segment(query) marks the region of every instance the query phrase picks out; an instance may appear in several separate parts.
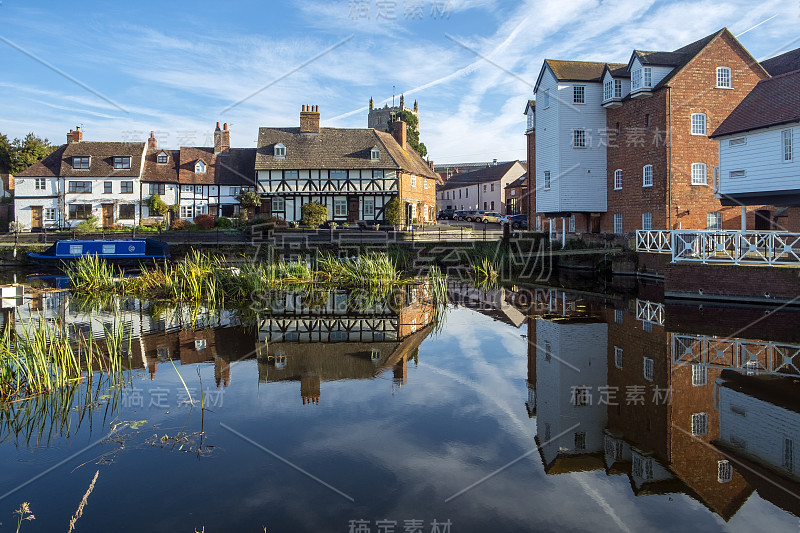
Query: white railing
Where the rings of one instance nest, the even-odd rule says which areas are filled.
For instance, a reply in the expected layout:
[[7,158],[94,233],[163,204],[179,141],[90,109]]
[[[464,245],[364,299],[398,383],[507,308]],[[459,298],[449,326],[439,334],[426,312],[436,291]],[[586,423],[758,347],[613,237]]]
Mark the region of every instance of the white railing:
[[687,230],[673,230],[671,237],[672,262],[728,263],[734,264],[787,265],[791,264],[800,265],[800,233],[761,231]]
[[653,302],[646,300],[642,300],[636,299],[636,312],[637,320],[648,322],[662,326],[664,325],[664,304]]
[[673,334],[671,348],[673,363],[681,365],[698,365],[710,368],[728,368],[740,371],[748,375],[768,374],[785,376],[791,375],[800,377],[800,345],[738,338],[721,338],[703,335]]
[[671,243],[670,230],[637,230],[636,235],[636,250],[641,252],[671,253]]

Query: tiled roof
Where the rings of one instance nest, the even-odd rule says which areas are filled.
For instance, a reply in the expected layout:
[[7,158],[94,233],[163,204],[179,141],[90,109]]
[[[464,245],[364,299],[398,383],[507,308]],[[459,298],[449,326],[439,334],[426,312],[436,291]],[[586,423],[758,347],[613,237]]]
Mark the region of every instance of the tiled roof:
[[[258,146],[255,162],[255,170],[282,169],[290,170],[301,169],[389,169],[403,170],[424,176],[435,178],[435,174],[416,152],[410,148],[402,149],[390,134],[372,129],[321,128],[319,134],[301,134],[299,128],[269,128],[263,127],[259,129]],[[286,147],[286,158],[276,158],[273,154],[274,145],[281,143]],[[379,147],[381,151],[379,162],[370,159],[370,150],[375,146]]]
[[795,49],[761,62],[761,66],[772,76],[776,76],[790,72],[800,70],[800,48]]
[[[228,154],[214,154],[214,147],[180,147],[179,182],[183,184],[254,185],[254,171],[256,148],[231,148]],[[198,160],[202,160],[206,165],[206,173],[195,173],[195,167]]]
[[[145,142],[77,142],[66,145],[61,161],[60,177],[138,177],[140,174],[145,146]],[[91,156],[90,168],[86,170],[78,170],[73,168],[71,159],[75,156]],[[113,169],[113,156],[131,156],[130,169]]]
[[[178,182],[178,163],[180,160],[180,150],[148,149],[145,159],[145,165],[142,180],[147,181]],[[168,161],[165,165],[157,163],[157,155],[164,151],[168,156]]]
[[16,175],[16,177],[58,177],[60,172],[61,164],[63,153],[67,145],[62,145],[44,158]]
[[477,184],[498,181],[506,175],[520,161],[512,161],[489,166],[470,172],[457,174],[453,175],[446,181],[441,190],[445,190]]
[[793,122],[800,122],[800,71],[794,71],[760,81],[713,133],[710,137],[715,137]]
[[623,68],[627,65],[613,63],[599,62],[571,61],[546,59],[545,62],[550,68],[559,81],[600,81],[604,70],[607,65],[612,70]]
[[506,189],[521,187],[525,186],[526,177],[528,176],[524,175],[505,186]]

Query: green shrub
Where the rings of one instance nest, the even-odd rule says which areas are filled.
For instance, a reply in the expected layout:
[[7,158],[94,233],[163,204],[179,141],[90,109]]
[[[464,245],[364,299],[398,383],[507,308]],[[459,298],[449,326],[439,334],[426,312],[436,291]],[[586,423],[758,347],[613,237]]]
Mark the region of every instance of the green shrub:
[[386,204],[384,212],[385,220],[389,225],[395,226],[399,225],[401,221],[402,207],[402,203],[399,198],[395,197]]
[[187,219],[177,218],[172,222],[171,229],[174,230],[184,230],[189,229],[191,223]]
[[203,214],[195,217],[194,219],[194,223],[199,229],[204,230],[209,230],[214,228],[215,224],[215,216],[207,214]]
[[310,202],[303,205],[301,209],[301,221],[305,224],[311,227],[318,227],[327,221],[328,215],[327,207],[317,202]]
[[221,229],[229,229],[233,228],[233,222],[230,218],[224,217],[218,217],[215,221],[215,227]]
[[74,229],[76,233],[83,234],[91,233],[96,231],[99,229],[98,222],[98,218],[92,215],[90,215],[87,219],[78,224]]
[[288,227],[288,223],[283,219],[279,217],[261,214],[254,217],[250,220],[248,222],[249,225],[272,224],[282,228]]
[[151,215],[156,215],[161,216],[165,215],[170,208],[163,200],[159,194],[153,194],[148,198],[147,203],[148,209]]

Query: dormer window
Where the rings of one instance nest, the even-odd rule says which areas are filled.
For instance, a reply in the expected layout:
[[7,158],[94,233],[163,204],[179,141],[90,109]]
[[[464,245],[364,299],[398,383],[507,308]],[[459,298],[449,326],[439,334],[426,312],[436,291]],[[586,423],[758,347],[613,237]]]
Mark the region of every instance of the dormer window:
[[373,161],[379,161],[380,159],[380,150],[377,148],[372,148],[370,152],[370,159]]
[[731,68],[727,67],[717,67],[716,72],[717,85],[715,86],[718,88],[732,88],[732,73]]
[[157,158],[157,163],[160,164],[167,164],[168,162],[168,154],[164,151],[162,151],[158,153]]
[[195,170],[193,171],[197,174],[204,174],[206,171],[207,166],[202,160],[198,160],[195,165]]
[[279,143],[274,146],[274,157],[279,158],[285,158],[286,156],[286,146],[281,143]]
[[113,169],[131,169],[131,156],[114,156],[113,159]]
[[631,90],[634,91],[640,89],[652,87],[652,67],[641,67],[643,68],[638,68],[631,71]]
[[90,169],[90,156],[73,156],[72,161],[72,165],[74,169]]

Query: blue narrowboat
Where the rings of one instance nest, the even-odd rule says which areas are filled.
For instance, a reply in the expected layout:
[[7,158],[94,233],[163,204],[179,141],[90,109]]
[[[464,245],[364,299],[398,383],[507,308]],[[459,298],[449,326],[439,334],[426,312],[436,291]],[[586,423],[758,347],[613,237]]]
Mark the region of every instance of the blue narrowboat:
[[34,264],[58,266],[63,261],[70,261],[78,259],[84,256],[96,256],[114,263],[135,265],[141,263],[166,260],[170,255],[169,244],[151,239],[127,239],[123,240],[59,240],[43,253],[28,252],[28,257]]

